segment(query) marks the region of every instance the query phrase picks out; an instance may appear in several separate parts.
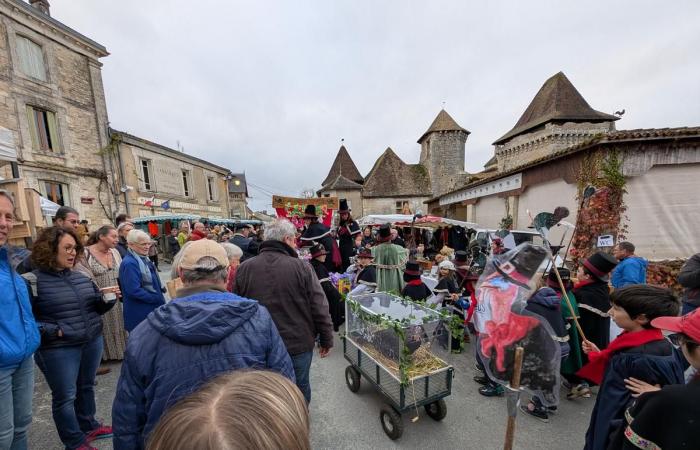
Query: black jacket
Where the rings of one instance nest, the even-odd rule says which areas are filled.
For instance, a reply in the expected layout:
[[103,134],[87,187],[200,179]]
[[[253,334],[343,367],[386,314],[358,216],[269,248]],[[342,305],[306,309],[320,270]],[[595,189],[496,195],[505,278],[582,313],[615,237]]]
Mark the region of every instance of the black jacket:
[[570,351],[568,332],[561,312],[561,300],[553,289],[547,287],[538,290],[527,302],[525,309],[543,318],[551,327],[554,334],[552,338],[560,344],[562,357],[563,358],[568,355]]
[[179,242],[175,236],[169,235],[167,238],[168,245],[171,256],[174,256],[179,252],[180,248]]
[[119,240],[117,244],[116,248],[122,258],[123,259],[126,255],[128,252],[128,246],[126,241],[123,237],[119,237]]
[[607,313],[611,307],[608,284],[599,280],[591,283],[574,289],[573,292],[578,304],[580,316],[579,322],[587,339],[597,345],[601,350],[607,347],[610,341],[610,319]]
[[319,243],[324,246],[327,253],[327,257],[324,264],[328,268],[329,272],[336,272],[338,269],[333,261],[333,238],[330,229],[321,223],[319,222],[313,222],[303,232],[300,239],[303,247],[311,246],[315,243]]
[[229,243],[233,244],[239,247],[243,251],[243,255],[241,258],[241,262],[245,261],[245,260],[257,255],[259,250],[259,246],[257,242],[250,237],[246,237],[240,234],[234,234],[230,240],[229,238]]
[[423,283],[416,285],[406,284],[403,289],[401,293],[402,297],[408,297],[415,301],[423,301],[432,296],[432,293],[428,287]]
[[[32,302],[32,309],[41,334],[41,348],[54,348],[85,343],[102,334],[102,320],[100,316],[113,307],[116,302],[106,303],[102,300],[102,294],[92,280],[79,272],[67,269],[59,272],[51,271],[35,270],[29,274],[25,274]],[[62,337],[58,336],[58,330],[62,330]],[[35,278],[35,283],[32,278],[32,274]]]
[[700,306],[700,253],[698,253],[689,258],[680,271],[678,275],[678,281],[685,289],[683,297],[683,301],[694,306]]
[[342,318],[343,314],[342,307],[342,296],[330,280],[330,275],[327,269],[323,263],[316,259],[311,259],[310,262],[313,268],[325,294],[329,305],[329,310],[335,331],[342,323]]
[[353,220],[340,223],[337,230],[339,246],[342,262],[342,271],[345,271],[350,264],[350,257],[354,255],[355,251],[355,246],[354,242],[355,238],[361,231],[356,221]]

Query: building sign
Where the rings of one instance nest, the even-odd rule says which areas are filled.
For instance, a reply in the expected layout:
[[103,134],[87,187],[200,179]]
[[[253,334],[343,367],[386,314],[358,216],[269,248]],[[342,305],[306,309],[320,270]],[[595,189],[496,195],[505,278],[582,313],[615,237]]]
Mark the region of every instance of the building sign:
[[80,197],[81,204],[93,205],[94,198],[92,197]]
[[[170,200],[170,209],[181,209],[193,211],[199,211],[211,213],[217,213],[221,214],[223,212],[221,207],[217,206],[213,206],[196,204],[192,203]],[[156,208],[156,207],[160,208],[163,202],[164,202],[168,199],[159,199],[155,198],[153,201],[153,207]],[[151,198],[143,197],[138,197],[137,201],[141,206],[147,201],[151,200]]]
[[169,194],[181,196],[183,195],[183,178],[181,165],[174,161],[163,158],[154,158],[152,162],[152,166],[155,173],[157,191],[165,194]]
[[470,188],[468,188],[440,197],[438,205],[443,206],[463,201],[492,195],[513,190],[520,189],[522,185],[522,173],[517,174],[502,178]]
[[600,235],[602,236],[598,236],[597,242],[597,246],[598,248],[609,247],[613,247],[614,245],[614,237],[611,235]]

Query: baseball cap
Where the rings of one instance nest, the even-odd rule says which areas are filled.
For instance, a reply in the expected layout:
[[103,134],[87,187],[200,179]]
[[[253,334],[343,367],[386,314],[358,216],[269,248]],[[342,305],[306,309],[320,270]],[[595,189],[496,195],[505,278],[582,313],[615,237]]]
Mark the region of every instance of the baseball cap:
[[190,242],[182,251],[183,253],[180,262],[179,267],[186,270],[196,270],[201,268],[198,263],[203,257],[212,257],[223,267],[228,267],[229,263],[225,249],[219,244],[214,241],[207,239],[204,239]]
[[659,317],[652,320],[651,325],[656,328],[684,334],[696,342],[700,343],[700,309],[695,309],[697,310],[680,317]]

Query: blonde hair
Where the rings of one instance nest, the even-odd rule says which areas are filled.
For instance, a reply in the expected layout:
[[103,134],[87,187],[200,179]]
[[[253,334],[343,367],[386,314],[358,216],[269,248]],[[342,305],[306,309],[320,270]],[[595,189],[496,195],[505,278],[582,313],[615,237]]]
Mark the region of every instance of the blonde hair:
[[308,409],[305,399],[295,384],[286,378],[274,372],[237,370],[217,378],[178,402],[163,415],[147,441],[146,450],[246,450],[250,449],[271,450],[279,449],[294,450],[310,450]]

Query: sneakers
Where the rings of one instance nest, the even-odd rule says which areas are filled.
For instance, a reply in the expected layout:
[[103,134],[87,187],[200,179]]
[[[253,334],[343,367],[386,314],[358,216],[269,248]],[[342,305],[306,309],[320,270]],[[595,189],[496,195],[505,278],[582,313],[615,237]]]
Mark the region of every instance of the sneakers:
[[100,425],[99,427],[87,434],[85,442],[86,444],[96,440],[110,438],[113,436],[112,426],[108,426]]
[[480,394],[484,396],[489,397],[504,396],[504,389],[502,385],[490,383],[484,386],[483,386],[478,390]]
[[489,384],[490,380],[486,376],[482,375],[476,375],[478,376],[474,376],[473,379],[476,383],[483,385],[485,385]]
[[590,398],[592,393],[590,388],[586,383],[581,383],[571,388],[570,392],[566,395],[568,400],[573,400],[579,398]]
[[544,423],[549,423],[548,411],[546,407],[540,406],[535,405],[531,400],[527,405],[520,404],[519,406],[521,411],[536,418]]

